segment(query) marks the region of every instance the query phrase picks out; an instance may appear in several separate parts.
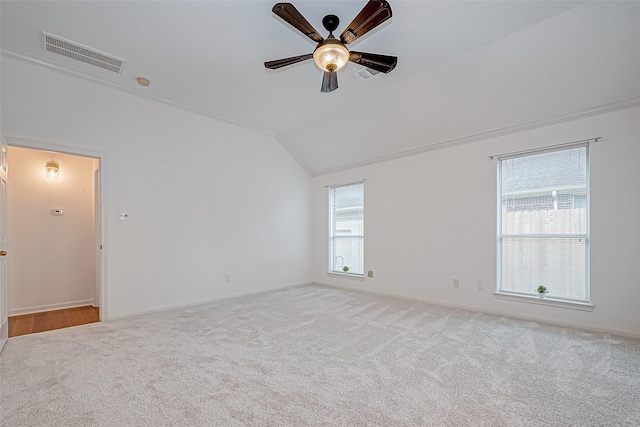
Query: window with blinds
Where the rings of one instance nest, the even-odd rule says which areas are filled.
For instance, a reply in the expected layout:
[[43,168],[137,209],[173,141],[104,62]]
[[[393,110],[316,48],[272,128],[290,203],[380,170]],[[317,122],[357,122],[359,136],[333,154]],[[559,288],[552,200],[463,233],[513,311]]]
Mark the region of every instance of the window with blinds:
[[549,298],[580,302],[589,302],[589,195],[588,144],[499,159],[499,165],[498,272],[498,291],[528,295],[537,295],[536,289],[540,284],[547,288]]
[[330,224],[329,255],[329,272],[336,272],[357,275],[363,275],[364,266],[363,257],[364,225],[364,182],[329,187]]

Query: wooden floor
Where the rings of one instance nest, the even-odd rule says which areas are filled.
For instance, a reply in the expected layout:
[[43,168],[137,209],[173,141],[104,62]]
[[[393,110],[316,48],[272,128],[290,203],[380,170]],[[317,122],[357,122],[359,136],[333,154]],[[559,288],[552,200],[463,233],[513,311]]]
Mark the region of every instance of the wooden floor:
[[22,315],[9,317],[8,322],[9,334],[9,338],[17,336],[63,328],[91,323],[99,321],[99,308],[88,305],[81,307]]

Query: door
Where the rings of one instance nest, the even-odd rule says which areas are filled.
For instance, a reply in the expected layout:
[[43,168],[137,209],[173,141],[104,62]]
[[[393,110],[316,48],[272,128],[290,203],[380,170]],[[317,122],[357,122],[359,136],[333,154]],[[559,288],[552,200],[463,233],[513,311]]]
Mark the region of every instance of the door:
[[7,271],[7,213],[7,183],[8,179],[7,166],[7,146],[3,137],[0,136],[0,225],[0,350],[1,352],[8,338],[8,312]]
[[95,238],[96,260],[96,281],[95,300],[94,307],[100,307],[101,318],[103,313],[102,306],[102,246],[101,223],[101,196],[100,173],[100,161],[95,159],[96,168],[94,172],[94,224],[95,228],[94,232]]

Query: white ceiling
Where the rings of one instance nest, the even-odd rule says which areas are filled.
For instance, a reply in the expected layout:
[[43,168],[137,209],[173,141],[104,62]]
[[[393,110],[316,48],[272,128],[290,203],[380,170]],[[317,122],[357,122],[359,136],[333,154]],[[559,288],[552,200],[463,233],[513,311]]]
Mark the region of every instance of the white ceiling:
[[[1,1],[1,54],[36,62],[205,115],[275,135],[310,174],[317,174],[509,132],[582,114],[640,103],[640,2],[531,2],[499,1],[443,2],[390,0],[394,18],[349,47],[354,50],[399,56],[397,68],[388,75],[380,74],[366,81],[353,74],[363,68],[352,63],[339,72],[339,90],[328,94],[319,93],[322,74],[311,60],[275,71],[264,69],[263,61],[313,52],[313,42],[284,25],[270,13],[275,1],[74,2]],[[42,30],[126,60],[121,76],[50,53],[42,49]],[[365,0],[351,1],[298,1],[293,4],[321,34],[326,35],[320,19],[331,12],[341,17],[338,34],[365,5]],[[151,79],[151,87],[143,88],[135,83],[138,75]]]

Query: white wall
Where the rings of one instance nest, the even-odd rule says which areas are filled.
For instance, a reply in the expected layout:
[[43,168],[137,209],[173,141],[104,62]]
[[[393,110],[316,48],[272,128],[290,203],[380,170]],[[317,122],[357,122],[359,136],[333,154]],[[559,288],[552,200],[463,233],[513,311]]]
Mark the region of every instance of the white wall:
[[[640,106],[516,134],[321,176],[314,179],[314,242],[313,275],[315,282],[422,299],[449,305],[566,325],[571,325],[640,337],[640,200]],[[583,139],[603,135],[603,140],[591,146],[591,301],[596,307],[592,312],[497,299],[493,294],[496,284],[496,161],[487,159],[492,155]],[[325,185],[351,181],[365,178],[365,270],[374,270],[374,277],[359,280],[327,275],[328,211]],[[461,280],[459,289],[452,286],[453,278]],[[477,290],[477,281],[485,283],[484,291]]]
[[[640,192],[636,191],[640,178],[640,108],[635,108],[369,166],[310,179],[273,137],[159,104],[14,59],[2,57],[1,129],[11,142],[19,140],[42,141],[102,156],[104,217],[105,300],[102,308],[108,318],[311,281],[417,298],[491,312],[640,336],[640,316],[636,306],[640,298],[640,221]],[[553,144],[600,135],[606,138],[592,147],[591,277],[593,312],[586,312],[495,299],[492,293],[495,282],[496,165],[487,155]],[[360,179],[365,177],[365,269],[374,269],[375,277],[361,281],[327,276],[327,210],[325,185]],[[118,211],[129,211],[130,221],[118,221]],[[485,282],[485,291],[476,290],[477,280]],[[460,288],[451,287],[452,278],[460,278]],[[224,283],[224,273],[231,273],[232,283]]]
[[[2,131],[10,142],[20,139],[70,147],[70,152],[89,151],[102,157],[103,228],[105,295],[101,308],[108,318],[276,288],[310,281],[311,180],[275,139],[267,135],[174,108],[15,59],[2,57]],[[118,221],[119,211],[129,212],[129,221]],[[231,274],[231,283],[224,283],[225,273]]]
[[[93,170],[93,159],[14,147],[8,147],[9,173],[8,200],[8,231],[9,253],[8,280],[9,310],[11,315],[82,305],[94,304],[95,295],[95,261]],[[53,158],[61,165],[58,179],[45,178],[45,163]],[[64,209],[63,216],[53,216],[50,209]]]

